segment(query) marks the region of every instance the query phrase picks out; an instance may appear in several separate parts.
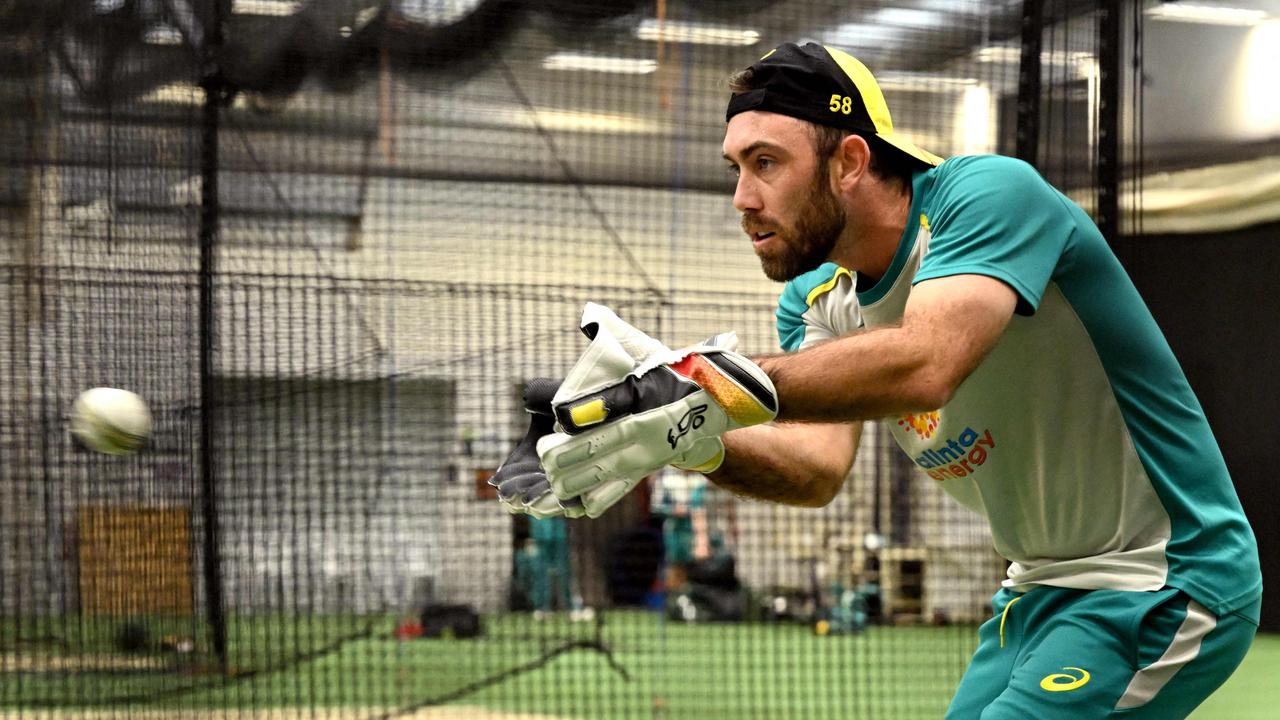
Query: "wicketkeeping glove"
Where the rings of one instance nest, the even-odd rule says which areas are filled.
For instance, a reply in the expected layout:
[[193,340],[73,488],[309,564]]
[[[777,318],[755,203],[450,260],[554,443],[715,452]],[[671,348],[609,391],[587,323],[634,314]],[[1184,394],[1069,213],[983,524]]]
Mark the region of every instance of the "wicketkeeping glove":
[[766,374],[746,357],[725,348],[736,340],[731,334],[713,337],[709,342],[676,351],[653,351],[621,378],[618,370],[635,359],[609,331],[614,324],[599,319],[617,316],[604,307],[588,303],[581,326],[593,341],[556,392],[551,404],[559,432],[543,436],[535,445],[556,498],[581,498],[586,516],[597,517],[645,477],[669,463],[708,473],[723,460],[723,446],[718,437],[729,430],[767,422],[777,416],[776,390]]
[[561,383],[551,379],[539,378],[528,383],[524,392],[524,403],[531,420],[527,433],[488,481],[497,490],[500,503],[512,513],[525,513],[540,518],[566,514],[566,509],[581,515],[581,502],[570,502],[567,509],[553,494],[546,474],[541,468],[535,446],[539,439],[554,432],[554,418],[550,401]]
[[[524,513],[541,518],[553,516],[582,517],[585,513],[583,497],[558,499],[552,491],[548,478],[540,465],[536,450],[537,441],[555,431],[552,400],[561,383],[555,380],[540,378],[529,382],[524,393],[525,410],[530,414],[530,425],[526,434],[490,479],[489,484],[497,489],[501,504],[513,513]],[[589,324],[591,336],[602,326],[607,337],[615,341],[616,366],[603,364],[596,369],[606,381],[615,381],[624,377],[649,356],[658,352],[670,352],[666,346],[633,327],[602,306],[594,305],[584,316],[584,326]],[[704,455],[720,457],[723,453],[723,445],[716,439],[713,444],[704,442]],[[611,379],[604,373],[613,372]]]

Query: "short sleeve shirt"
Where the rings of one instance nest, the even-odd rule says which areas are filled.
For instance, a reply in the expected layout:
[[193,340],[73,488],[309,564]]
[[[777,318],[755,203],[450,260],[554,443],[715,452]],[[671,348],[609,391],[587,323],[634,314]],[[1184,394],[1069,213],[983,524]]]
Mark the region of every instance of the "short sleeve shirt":
[[1018,294],[1016,313],[994,348],[942,409],[887,418],[895,440],[922,471],[956,500],[988,518],[998,553],[1011,562],[1005,585],[1021,590],[1037,585],[1143,591],[1176,586],[1218,614],[1251,605],[1262,593],[1257,545],[1204,414],[1172,352],[1128,276],[1087,214],[1021,161],[998,156],[955,157],[914,177],[909,222],[887,273],[873,283],[830,263],[787,283],[777,313],[781,347],[792,351],[858,330],[900,323],[914,284],[955,275],[974,274],[997,278]]

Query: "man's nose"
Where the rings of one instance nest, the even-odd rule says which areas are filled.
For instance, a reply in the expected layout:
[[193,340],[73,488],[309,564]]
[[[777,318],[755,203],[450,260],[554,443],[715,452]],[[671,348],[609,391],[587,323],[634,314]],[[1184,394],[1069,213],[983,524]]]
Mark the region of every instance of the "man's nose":
[[733,205],[739,212],[758,211],[762,210],[761,199],[753,184],[749,178],[739,177],[738,179],[733,198]]

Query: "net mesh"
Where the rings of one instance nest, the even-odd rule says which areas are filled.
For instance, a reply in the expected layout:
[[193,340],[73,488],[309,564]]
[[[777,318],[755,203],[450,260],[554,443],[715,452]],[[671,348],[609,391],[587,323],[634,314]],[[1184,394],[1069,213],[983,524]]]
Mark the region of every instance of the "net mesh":
[[[0,713],[5,717],[324,717],[543,718],[940,717],[963,670],[1004,568],[981,522],[946,498],[898,452],[879,423],[867,423],[856,465],[833,503],[818,510],[750,502],[682,476],[655,478],[596,522],[534,522],[502,512],[485,481],[525,430],[519,391],[530,378],[562,376],[586,344],[575,323],[585,301],[600,302],[673,346],[734,329],[746,354],[777,351],[773,312],[781,286],[766,280],[742,239],[721,157],[726,77],[781,41],[813,39],[850,50],[877,73],[900,132],[938,155],[1014,150],[1022,5],[1008,2],[602,2],[493,0],[401,2],[65,2],[18,1],[0,5],[0,92],[9,109],[0,122],[0,364],[0,537]],[[1092,192],[1093,83],[1095,20],[1080,3],[1045,3],[1041,166],[1084,199]],[[75,396],[93,386],[126,387],[148,400],[155,426],[145,451],[124,458],[95,454],[73,442],[64,425]]]

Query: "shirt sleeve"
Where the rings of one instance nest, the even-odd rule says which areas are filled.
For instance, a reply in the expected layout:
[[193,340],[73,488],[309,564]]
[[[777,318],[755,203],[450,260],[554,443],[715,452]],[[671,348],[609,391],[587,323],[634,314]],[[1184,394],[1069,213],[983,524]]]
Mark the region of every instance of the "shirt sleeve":
[[963,274],[977,274],[993,277],[1009,285],[1019,296],[1018,313],[1033,315],[1066,249],[1076,223],[1065,198],[1042,178],[1034,168],[1021,160],[994,155],[957,158],[949,161],[948,173],[940,173],[925,210],[930,234],[928,249],[912,282]]
[[851,276],[850,271],[833,263],[825,263],[818,268],[796,277],[787,283],[780,297],[776,315],[780,346],[784,351],[791,352],[823,340],[836,337],[840,334],[826,322],[826,318],[820,313],[814,312],[814,305],[818,298],[834,287],[842,275]]

